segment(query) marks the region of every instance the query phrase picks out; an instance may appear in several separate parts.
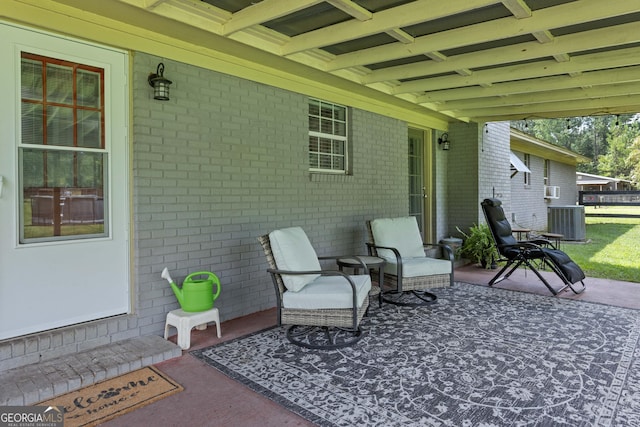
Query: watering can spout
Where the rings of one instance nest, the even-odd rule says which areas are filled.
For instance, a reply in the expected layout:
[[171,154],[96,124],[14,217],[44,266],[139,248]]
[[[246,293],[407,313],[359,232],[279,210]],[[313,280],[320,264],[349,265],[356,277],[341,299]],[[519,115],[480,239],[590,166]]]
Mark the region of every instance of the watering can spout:
[[165,267],[162,272],[161,275],[162,278],[167,280],[169,283],[177,299],[181,306],[183,305],[184,301],[183,292],[175,283],[171,277],[169,273],[167,268]]
[[167,280],[169,283],[173,283],[173,281],[168,271],[168,268],[165,267],[162,272],[161,275],[162,278]]
[[178,287],[174,282],[171,282],[170,284],[173,291],[180,305],[182,306],[184,305],[184,301],[183,290]]

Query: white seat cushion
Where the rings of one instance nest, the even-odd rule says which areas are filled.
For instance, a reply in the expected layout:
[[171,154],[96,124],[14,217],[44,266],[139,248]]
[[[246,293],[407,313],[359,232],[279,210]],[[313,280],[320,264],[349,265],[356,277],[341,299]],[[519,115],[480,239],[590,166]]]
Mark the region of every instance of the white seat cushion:
[[[402,217],[398,218],[390,218],[376,219],[371,222],[371,228],[375,244],[379,246],[384,246],[396,248],[399,251],[402,258],[416,258],[425,257],[424,247],[420,231],[415,217]],[[379,249],[378,255],[388,261],[392,261],[396,259],[395,255],[391,250]]]
[[[320,276],[312,282],[307,284],[303,289],[297,292],[286,291],[283,295],[283,307],[293,309],[339,309],[352,308],[352,288],[346,279],[341,276]],[[360,307],[371,290],[371,278],[367,275],[354,275],[349,277],[355,282],[358,308]]]
[[[321,267],[316,253],[303,229],[299,227],[292,227],[284,229],[272,231],[269,235],[271,249],[278,269],[289,271],[320,271]],[[296,292],[302,289],[308,284],[320,276],[319,274],[314,274],[310,275],[282,275],[283,281],[286,288],[291,291]]]
[[[450,274],[452,271],[452,265],[451,261],[426,257],[420,257],[418,258],[402,258],[403,266],[403,277],[416,277],[443,274]],[[397,276],[397,263],[395,259],[388,261],[384,269],[385,272]]]

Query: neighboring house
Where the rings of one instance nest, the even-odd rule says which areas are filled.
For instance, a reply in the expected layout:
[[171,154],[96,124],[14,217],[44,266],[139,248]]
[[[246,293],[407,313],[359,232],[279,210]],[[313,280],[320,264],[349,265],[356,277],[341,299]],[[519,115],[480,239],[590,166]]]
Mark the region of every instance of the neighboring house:
[[634,190],[631,181],[580,172],[576,172],[576,182],[578,191],[621,191]]

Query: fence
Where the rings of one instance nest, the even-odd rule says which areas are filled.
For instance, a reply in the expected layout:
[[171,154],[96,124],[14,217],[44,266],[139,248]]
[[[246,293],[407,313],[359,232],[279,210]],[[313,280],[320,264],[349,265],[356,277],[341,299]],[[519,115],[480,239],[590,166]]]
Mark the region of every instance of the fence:
[[[579,191],[579,204],[585,206],[593,206],[597,207],[602,206],[640,206],[640,191]],[[610,213],[587,213],[584,215],[592,217],[621,217],[640,218],[640,215],[636,214]]]

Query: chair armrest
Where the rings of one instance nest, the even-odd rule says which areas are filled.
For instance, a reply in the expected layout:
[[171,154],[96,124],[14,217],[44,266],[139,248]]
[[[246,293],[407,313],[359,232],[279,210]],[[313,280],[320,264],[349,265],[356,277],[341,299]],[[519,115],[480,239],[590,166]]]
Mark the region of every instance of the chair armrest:
[[381,246],[371,243],[367,243],[368,248],[382,249],[391,250],[394,254],[398,262],[398,264],[401,264],[402,260],[402,258],[398,249],[394,247]]
[[537,251],[542,253],[542,247],[532,242],[528,241],[521,241],[515,244],[506,244],[497,246],[499,252],[502,253],[503,250],[507,250],[513,248],[517,249],[521,252],[525,253],[525,257],[533,251]]
[[528,243],[532,243],[542,247],[551,247],[552,249],[556,249],[555,245],[550,241],[546,239],[541,238],[538,238],[534,239],[530,239],[522,242]]
[[497,245],[497,247],[502,248],[531,248],[535,249],[536,248],[540,248],[540,246],[532,241],[517,241],[517,243],[511,244],[505,244]]
[[454,255],[453,251],[449,245],[437,243],[423,243],[423,247],[439,247],[444,250],[445,253],[446,251],[447,259],[452,262],[454,261]]

